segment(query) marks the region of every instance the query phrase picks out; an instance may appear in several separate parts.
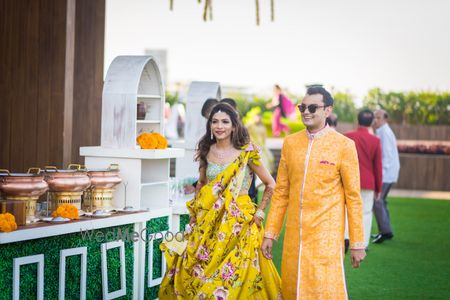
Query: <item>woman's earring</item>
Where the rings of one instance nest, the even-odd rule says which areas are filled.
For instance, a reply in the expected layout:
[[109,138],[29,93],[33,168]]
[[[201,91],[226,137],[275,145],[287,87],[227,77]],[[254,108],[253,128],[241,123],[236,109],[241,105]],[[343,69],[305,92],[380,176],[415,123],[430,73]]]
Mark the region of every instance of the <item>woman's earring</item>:
[[211,130],[211,140],[213,140],[214,136],[213,137],[213,132]]

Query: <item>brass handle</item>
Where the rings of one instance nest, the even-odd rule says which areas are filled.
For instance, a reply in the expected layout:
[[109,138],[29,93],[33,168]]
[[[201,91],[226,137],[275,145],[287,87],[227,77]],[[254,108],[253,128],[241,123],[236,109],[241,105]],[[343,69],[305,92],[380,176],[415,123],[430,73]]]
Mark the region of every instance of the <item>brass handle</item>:
[[69,164],[68,167],[69,170],[80,170],[81,166],[80,164]]
[[27,172],[27,173],[32,174],[39,174],[41,173],[41,169],[37,167],[31,167],[33,168],[29,168]]
[[44,169],[45,170],[47,171],[48,170],[56,171],[57,173],[57,168],[54,166],[45,166]]
[[9,175],[10,175],[10,173],[8,169],[0,169],[0,173],[5,173]]
[[109,171],[119,171],[119,164],[110,164],[110,166],[108,168]]

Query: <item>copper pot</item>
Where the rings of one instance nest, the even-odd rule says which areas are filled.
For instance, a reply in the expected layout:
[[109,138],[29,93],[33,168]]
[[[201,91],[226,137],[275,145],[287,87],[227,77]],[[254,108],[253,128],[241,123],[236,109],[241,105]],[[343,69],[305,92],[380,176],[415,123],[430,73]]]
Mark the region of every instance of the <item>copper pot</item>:
[[[1,169],[0,172],[0,190],[5,194],[7,199],[17,199],[21,198],[23,199],[28,198],[37,199],[48,190],[48,184],[44,180],[44,176],[38,168],[33,168],[28,170],[28,173],[11,173],[7,170]],[[38,172],[31,173],[34,170]]]
[[45,180],[48,184],[49,188],[51,192],[81,192],[90,186],[91,183],[86,171],[87,170],[80,169],[80,165],[69,165],[69,169],[64,169],[62,170],[52,166],[45,166]]
[[[0,170],[0,189],[6,196],[6,200],[17,200],[25,202],[26,212],[26,223],[30,223],[35,218],[36,208],[36,202],[38,198],[48,190],[48,184],[44,181],[44,177],[39,168],[30,168],[27,173],[11,173],[7,170]],[[23,214],[14,212],[19,224],[23,226]]]
[[118,174],[119,173],[119,169],[117,164],[111,164],[107,169],[97,170],[88,170],[88,175],[91,181],[91,188],[96,189],[112,189],[118,184],[122,181],[122,180]]

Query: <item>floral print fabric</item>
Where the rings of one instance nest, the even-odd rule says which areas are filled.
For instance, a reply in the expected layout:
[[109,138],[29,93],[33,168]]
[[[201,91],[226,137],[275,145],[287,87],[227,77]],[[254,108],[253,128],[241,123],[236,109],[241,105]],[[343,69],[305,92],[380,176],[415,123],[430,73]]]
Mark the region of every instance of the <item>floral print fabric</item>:
[[251,145],[246,147],[237,159],[200,190],[196,198],[188,202],[187,205],[192,215],[195,215],[197,220],[192,232],[189,236],[186,250],[181,256],[161,244],[168,266],[160,287],[159,294],[159,299],[281,299],[281,281],[273,262],[263,257],[260,249],[264,232],[254,224],[250,224],[256,209],[248,195],[238,196],[242,185],[244,172],[249,160],[253,160],[254,165],[259,163],[259,153]]

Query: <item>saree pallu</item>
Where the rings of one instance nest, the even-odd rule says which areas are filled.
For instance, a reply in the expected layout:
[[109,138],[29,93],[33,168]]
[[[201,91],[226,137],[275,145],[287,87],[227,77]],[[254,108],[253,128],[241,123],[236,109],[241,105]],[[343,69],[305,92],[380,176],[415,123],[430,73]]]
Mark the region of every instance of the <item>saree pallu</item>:
[[161,244],[161,249],[164,253],[167,263],[167,270],[159,289],[159,299],[281,299],[281,281],[273,262],[263,257],[260,249],[264,236],[263,228],[258,228],[256,224],[250,224],[256,209],[248,195],[238,195],[243,181],[244,169],[250,159],[254,164],[259,164],[259,153],[249,145],[240,156],[212,181],[201,189],[196,198],[187,203],[190,213],[196,216],[196,222],[192,232],[189,236],[186,250],[180,255],[168,248],[165,244]]

